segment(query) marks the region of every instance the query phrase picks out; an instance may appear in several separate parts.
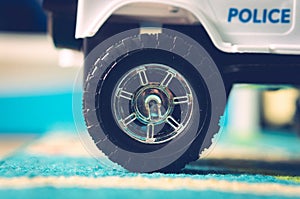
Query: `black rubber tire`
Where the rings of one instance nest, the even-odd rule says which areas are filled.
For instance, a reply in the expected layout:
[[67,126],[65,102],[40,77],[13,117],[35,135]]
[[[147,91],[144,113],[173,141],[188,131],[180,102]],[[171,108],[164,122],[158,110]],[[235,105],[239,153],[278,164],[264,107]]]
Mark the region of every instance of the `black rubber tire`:
[[296,101],[296,109],[294,117],[294,127],[295,131],[300,138],[300,97],[298,97],[298,99]]
[[[98,148],[113,161],[130,171],[137,172],[179,172],[186,164],[199,158],[199,153],[211,145],[213,136],[219,131],[219,120],[224,111],[226,103],[226,93],[223,81],[217,67],[206,51],[194,41],[187,43],[185,36],[171,31],[171,34],[164,33],[152,35],[145,34],[139,35],[134,35],[123,39],[118,43],[109,48],[103,55],[101,52],[101,47],[93,49],[92,55],[87,57],[88,61],[94,63],[84,83],[83,111],[88,131]],[[111,106],[112,96],[112,92],[119,78],[127,71],[146,63],[152,63],[163,64],[173,68],[180,72],[189,82],[196,97],[194,110],[192,111],[193,121],[181,134],[170,141],[160,144],[146,144],[135,140],[123,133],[114,119]]]

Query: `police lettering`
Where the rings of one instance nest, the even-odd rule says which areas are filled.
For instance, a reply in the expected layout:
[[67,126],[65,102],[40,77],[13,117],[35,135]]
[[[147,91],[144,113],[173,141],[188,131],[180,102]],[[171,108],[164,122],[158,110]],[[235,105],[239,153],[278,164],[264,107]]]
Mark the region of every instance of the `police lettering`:
[[270,9],[262,9],[264,10],[256,9],[251,9],[245,8],[243,9],[231,8],[229,9],[228,18],[228,22],[230,23],[235,20],[238,20],[243,23],[248,23],[263,24],[267,23],[278,24],[278,23],[285,24],[290,23],[291,17],[291,9],[276,9],[278,8]]

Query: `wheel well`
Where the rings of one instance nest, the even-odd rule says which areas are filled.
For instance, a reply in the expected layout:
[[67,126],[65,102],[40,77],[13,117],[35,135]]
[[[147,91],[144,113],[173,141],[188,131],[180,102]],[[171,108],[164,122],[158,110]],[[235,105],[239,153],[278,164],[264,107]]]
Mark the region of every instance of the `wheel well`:
[[199,24],[200,22],[198,18],[188,10],[181,7],[174,6],[166,4],[158,3],[130,3],[119,8],[112,13],[112,18],[113,18],[122,22],[124,21],[128,22],[129,21],[136,23],[147,23],[152,22],[150,23],[169,24],[176,24],[178,25],[183,24],[188,25],[195,24]]
[[[112,1],[109,3],[97,3],[97,0],[90,0],[95,2],[92,7],[92,2],[85,2],[79,3],[76,31],[76,38],[81,38],[92,37],[101,29],[103,24],[109,19],[115,18],[114,19],[119,22],[132,22],[141,24],[142,23],[152,23],[180,25],[197,25],[201,24],[205,29],[216,47],[225,51],[227,47],[224,43],[218,30],[202,9],[189,2],[176,2],[168,0],[164,1],[155,1],[151,2],[147,0],[141,3],[141,0],[120,0]],[[99,10],[103,11],[99,14]]]

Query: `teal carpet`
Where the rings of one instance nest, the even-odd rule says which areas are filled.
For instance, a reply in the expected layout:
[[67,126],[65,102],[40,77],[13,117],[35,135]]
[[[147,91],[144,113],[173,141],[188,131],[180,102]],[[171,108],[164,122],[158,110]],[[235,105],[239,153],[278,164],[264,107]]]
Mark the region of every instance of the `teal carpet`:
[[206,191],[180,190],[171,190],[167,191],[161,190],[147,190],[125,189],[115,189],[111,188],[95,189],[73,188],[67,188],[61,189],[50,187],[43,187],[45,188],[24,189],[17,192],[10,190],[0,191],[0,194],[6,198],[24,198],[24,196],[27,198],[70,198],[74,199],[89,198],[99,198],[103,199],[122,198],[138,199],[169,198],[207,198],[230,199],[241,198],[246,199],[251,198],[269,199],[290,198],[292,197],[277,196],[273,195],[269,196],[256,196],[253,194],[238,194],[206,190]]
[[28,143],[0,161],[0,199],[13,198],[55,198],[59,199],[66,198],[81,198],[85,197],[94,198],[140,198],[147,199],[167,197],[174,198],[260,198],[300,198],[300,157],[299,140],[294,137],[287,138],[289,147],[278,149],[283,138],[264,134],[262,147],[268,146],[265,140],[269,140],[270,144],[276,144],[276,148],[284,154],[291,154],[280,160],[280,154],[268,155],[269,159],[264,159],[258,156],[258,159],[240,158],[229,158],[230,154],[224,158],[220,158],[223,153],[232,153],[233,148],[244,146],[245,151],[260,150],[258,146],[243,144],[236,140],[221,138],[212,153],[205,158],[190,164],[180,174],[163,174],[159,173],[147,174],[132,173],[122,170],[111,164],[105,164],[105,158],[97,160],[86,153],[78,139],[76,134],[59,132],[46,134]]

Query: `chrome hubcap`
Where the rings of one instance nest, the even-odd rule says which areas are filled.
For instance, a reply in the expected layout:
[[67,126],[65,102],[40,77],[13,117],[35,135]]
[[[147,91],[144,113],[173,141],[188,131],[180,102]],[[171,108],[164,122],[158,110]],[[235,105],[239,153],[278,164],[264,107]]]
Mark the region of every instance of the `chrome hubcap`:
[[137,141],[150,144],[154,144],[166,142],[174,138],[182,132],[187,126],[190,120],[193,106],[193,96],[189,85],[182,75],[173,69],[165,65],[157,64],[146,64],[138,67],[128,72],[121,78],[113,92],[113,100],[112,102],[114,118],[123,132]]

